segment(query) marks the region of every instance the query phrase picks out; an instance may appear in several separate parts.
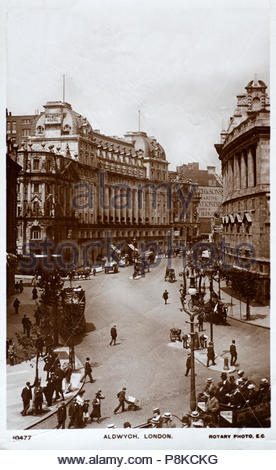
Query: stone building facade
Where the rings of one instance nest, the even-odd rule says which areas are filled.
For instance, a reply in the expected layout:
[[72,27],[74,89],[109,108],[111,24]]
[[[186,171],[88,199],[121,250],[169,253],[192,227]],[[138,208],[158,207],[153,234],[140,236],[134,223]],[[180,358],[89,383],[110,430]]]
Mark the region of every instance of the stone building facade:
[[255,261],[249,269],[255,273],[258,280],[258,292],[256,297],[260,300],[267,301],[270,295],[270,187],[269,164],[270,134],[270,107],[267,87],[263,81],[254,79],[245,87],[246,93],[237,96],[237,106],[234,114],[230,119],[228,130],[221,131],[221,142],[215,146],[222,164],[223,188],[223,197],[222,212],[224,228],[223,233],[226,244],[225,250],[226,260],[231,266],[237,266],[237,252],[239,252],[239,260],[246,265],[253,257]]
[[198,227],[198,238],[207,239],[211,236],[212,230],[213,219],[221,204],[222,200],[222,182],[220,177],[216,172],[216,168],[213,166],[207,166],[207,170],[201,170],[199,167],[199,162],[191,162],[193,163],[184,164],[176,168],[176,171],[182,181],[191,182],[197,185],[198,191],[200,197],[198,209],[199,226]]
[[164,150],[154,137],[150,137],[144,132],[129,132],[122,138],[107,136],[97,130],[93,130],[87,119],[74,111],[67,102],[46,102],[44,113],[38,115],[33,128],[33,133],[18,151],[18,162],[22,167],[18,182],[18,203],[17,207],[18,229],[18,251],[22,253],[31,251],[42,255],[45,251],[43,240],[47,239],[52,245],[51,250],[56,253],[62,246],[65,251],[73,250],[74,261],[81,265],[87,261],[91,264],[96,263],[98,258],[106,254],[106,239],[108,238],[113,246],[120,244],[120,250],[131,250],[144,244],[144,250],[150,249],[150,244],[156,244],[162,251],[166,250],[173,219],[172,201],[173,185],[168,176],[168,164]]

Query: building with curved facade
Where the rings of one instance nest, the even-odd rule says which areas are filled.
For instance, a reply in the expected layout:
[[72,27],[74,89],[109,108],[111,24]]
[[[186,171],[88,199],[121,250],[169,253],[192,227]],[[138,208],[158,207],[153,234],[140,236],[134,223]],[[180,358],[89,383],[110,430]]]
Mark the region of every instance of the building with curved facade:
[[267,87],[263,81],[255,79],[249,82],[245,88],[246,93],[237,96],[237,106],[234,114],[230,119],[228,130],[221,131],[221,142],[215,146],[222,164],[223,190],[222,217],[224,227],[223,234],[225,241],[225,259],[229,265],[240,268],[249,269],[256,274],[258,288],[256,296],[257,300],[268,301],[270,294],[270,188],[269,165],[270,131],[270,105]]
[[[78,252],[78,264],[83,264],[87,259],[91,263],[95,263],[98,257],[106,254],[106,240],[108,236],[114,246],[118,244],[132,249],[143,243],[150,249],[150,243],[158,245],[163,252],[166,248],[173,218],[171,193],[173,189],[168,177],[168,164],[164,150],[154,137],[150,137],[144,132],[129,132],[122,138],[104,135],[98,130],[94,130],[85,117],[73,111],[70,104],[60,101],[46,103],[44,112],[39,115],[34,123],[30,139],[18,150],[18,162],[22,167],[18,182],[18,201],[17,205],[18,237],[17,246],[19,254],[30,250],[42,255],[45,250],[42,244],[45,239],[52,243],[55,252],[61,244],[68,247],[74,245]],[[25,248],[31,242],[30,249]]]

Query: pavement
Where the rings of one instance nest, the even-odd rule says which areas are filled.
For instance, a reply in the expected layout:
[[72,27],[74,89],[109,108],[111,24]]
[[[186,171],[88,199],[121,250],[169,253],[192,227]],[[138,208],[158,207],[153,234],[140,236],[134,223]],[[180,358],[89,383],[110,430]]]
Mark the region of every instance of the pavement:
[[[137,426],[152,416],[152,409],[159,406],[162,412],[169,411],[180,417],[189,410],[190,377],[185,377],[186,363],[188,350],[184,349],[181,342],[176,348],[169,342],[170,328],[182,328],[182,334],[189,333],[188,315],[181,311],[179,292],[181,280],[178,273],[182,271],[182,260],[178,258],[172,260],[172,267],[175,268],[177,281],[173,283],[163,281],[167,260],[161,260],[160,264],[153,267],[149,273],[137,280],[132,279],[133,267],[120,268],[119,274],[108,274],[100,273],[90,280],[76,281],[86,290],[86,332],[75,347],[76,354],[83,364],[87,355],[91,358],[95,383],[85,385],[85,399],[93,399],[97,390],[101,389],[105,399],[102,403],[102,420],[100,424],[95,422],[87,424],[87,428],[103,428],[112,423],[118,428],[122,428],[124,421],[129,421],[132,426]],[[228,351],[232,340],[236,340],[238,360],[235,368],[244,369],[247,376],[257,384],[262,377],[269,377],[270,370],[269,353],[270,330],[236,320],[229,317],[227,326],[215,324],[213,330],[216,355],[216,366],[206,367],[206,350],[196,352],[196,391],[197,395],[204,388],[208,377],[212,377],[215,383],[219,381],[221,372],[224,371],[224,357],[230,355]],[[113,410],[118,405],[117,394],[123,386],[127,387],[127,393],[140,401],[141,409],[134,411],[129,410],[114,415]],[[110,327],[117,324],[118,337],[116,346],[109,346],[110,338]],[[39,424],[38,429],[53,429],[57,423],[54,416]],[[166,288],[169,293],[168,305],[164,305],[162,294]],[[29,304],[33,303],[26,287],[27,309]],[[209,323],[204,323],[204,334],[209,335]],[[12,322],[15,316],[12,311],[10,318]]]
[[[251,303],[250,308],[250,320],[246,320],[246,304],[243,300],[239,298],[237,294],[233,292],[231,288],[227,287],[223,281],[221,284],[221,299],[228,307],[227,315],[237,321],[245,322],[245,323],[265,328],[270,328],[270,305],[256,305],[253,303]],[[218,284],[214,280],[214,288],[218,293]]]
[[[43,404],[43,412],[40,416],[30,414],[26,416],[21,416],[22,406],[21,392],[27,381],[32,384],[35,378],[36,358],[27,361],[23,361],[14,365],[7,364],[7,429],[28,429],[36,425],[50,416],[56,413],[60,400],[53,403],[53,406],[48,407],[45,400]],[[17,347],[17,342],[15,334],[17,332],[22,333],[22,326],[21,322],[24,312],[28,315],[34,325],[35,319],[33,315],[36,305],[31,296],[30,279],[24,279],[24,290],[22,294],[17,294],[8,299],[7,337],[13,340]],[[75,357],[75,370],[72,374],[71,381],[71,391],[64,394],[65,399],[65,403],[69,403],[82,387],[83,383],[80,380],[83,374],[83,364],[76,355]],[[61,365],[65,362],[69,362],[69,348],[65,346],[54,349],[58,353]],[[42,386],[46,385],[46,371],[43,370],[45,364],[43,358],[39,358],[38,365],[38,373]],[[20,301],[19,315],[15,314],[12,304],[16,296]],[[63,388],[65,392],[65,382]]]

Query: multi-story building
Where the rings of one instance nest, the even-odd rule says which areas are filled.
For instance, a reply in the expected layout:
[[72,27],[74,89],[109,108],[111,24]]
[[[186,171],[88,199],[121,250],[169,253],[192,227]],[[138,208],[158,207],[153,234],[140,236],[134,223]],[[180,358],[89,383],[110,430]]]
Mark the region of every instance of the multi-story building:
[[[44,112],[37,116],[33,129],[33,133],[28,140],[18,151],[18,162],[23,167],[18,182],[18,252],[30,252],[42,253],[46,250],[41,243],[45,239],[52,241],[54,252],[62,245],[65,250],[76,247],[78,264],[83,264],[87,259],[91,264],[106,252],[106,236],[110,237],[113,245],[122,244],[122,250],[132,249],[137,245],[153,243],[157,244],[162,251],[166,249],[168,236],[173,220],[170,197],[172,189],[168,176],[168,164],[164,150],[155,138],[147,136],[146,132],[129,132],[122,138],[107,136],[97,130],[93,130],[87,119],[74,111],[67,102],[47,102]],[[28,242],[32,242],[31,247],[27,248]]]
[[270,293],[270,199],[269,163],[270,131],[270,108],[267,87],[263,81],[254,79],[245,87],[246,93],[237,96],[237,105],[234,115],[230,118],[229,129],[221,131],[221,142],[215,146],[222,164],[223,186],[223,197],[222,212],[224,228],[223,234],[227,245],[225,249],[226,261],[232,266],[237,266],[237,252],[240,258],[246,264],[254,258],[255,262],[250,266],[250,270],[255,273],[258,280],[258,291],[256,297],[261,300],[268,300]]
[[176,167],[176,171],[182,181],[191,182],[197,185],[200,198],[198,209],[199,225],[198,232],[198,236],[202,238],[208,238],[212,231],[212,221],[222,201],[222,183],[220,177],[216,174],[216,170],[214,166],[207,166],[207,170],[199,170],[199,162],[193,162]]
[[17,232],[16,209],[17,202],[16,197],[17,177],[21,167],[16,163],[17,145],[12,142],[9,138],[7,138],[6,157],[6,211],[7,215],[6,226],[6,243],[7,263],[6,267],[7,291],[7,295],[13,294],[14,290],[15,273],[17,262],[17,253],[16,244]]
[[[198,238],[199,232],[199,213],[200,195],[197,183],[186,182],[176,171],[169,171],[169,179],[173,187],[172,200],[172,237],[175,245],[178,241],[182,245],[189,246]],[[179,190],[181,193],[181,197],[179,197]]]
[[20,145],[24,142],[28,141],[29,136],[33,134],[34,126],[38,116],[37,114],[33,115],[11,115],[13,114],[6,109],[6,133],[11,142],[16,143],[14,144]]

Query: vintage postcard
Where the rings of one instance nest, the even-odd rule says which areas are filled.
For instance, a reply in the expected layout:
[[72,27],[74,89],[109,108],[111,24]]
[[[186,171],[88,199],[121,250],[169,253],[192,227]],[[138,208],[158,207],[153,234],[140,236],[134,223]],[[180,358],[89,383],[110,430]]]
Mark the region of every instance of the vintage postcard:
[[[3,233],[2,290],[5,324],[2,330],[3,347],[1,448],[9,450],[58,449],[70,450],[125,449],[242,449],[271,450],[275,441],[272,416],[271,328],[270,183],[271,125],[270,112],[271,92],[270,65],[272,5],[263,1],[232,2],[163,0],[62,0],[30,1],[7,1],[4,7],[5,103],[2,179],[6,170],[6,189],[2,188],[7,213],[2,218]],[[103,463],[97,455],[93,464]]]

